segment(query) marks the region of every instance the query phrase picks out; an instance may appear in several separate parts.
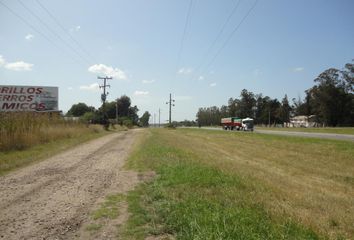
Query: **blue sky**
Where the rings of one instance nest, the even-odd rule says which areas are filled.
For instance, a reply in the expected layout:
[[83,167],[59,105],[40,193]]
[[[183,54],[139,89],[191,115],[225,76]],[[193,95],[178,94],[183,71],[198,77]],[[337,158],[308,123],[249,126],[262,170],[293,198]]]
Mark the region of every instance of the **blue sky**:
[[[153,115],[161,108],[161,122],[168,120],[168,108],[167,103],[170,91],[176,102],[172,115],[174,120],[195,119],[195,115],[199,107],[227,104],[229,97],[239,97],[240,91],[244,88],[255,93],[261,93],[280,100],[286,93],[290,99],[304,96],[304,91],[313,85],[313,79],[320,73],[330,67],[341,68],[354,58],[354,0],[300,0],[296,1],[284,0],[227,0],[111,0],[94,1],[82,0],[69,1],[39,0],[0,0],[0,76],[0,85],[9,85],[59,86],[59,108],[65,112],[75,103],[82,102],[96,107],[100,107],[100,90],[96,87],[103,82],[96,77],[110,75],[115,78],[109,81],[110,86],[108,100],[109,102],[126,93],[132,100],[132,104],[138,106],[140,116],[147,110]],[[60,26],[49,16],[46,9],[56,18]],[[222,33],[215,43],[212,49],[208,51],[222,29]],[[225,23],[235,7],[236,9],[229,21]],[[255,3],[253,10],[247,14]]]

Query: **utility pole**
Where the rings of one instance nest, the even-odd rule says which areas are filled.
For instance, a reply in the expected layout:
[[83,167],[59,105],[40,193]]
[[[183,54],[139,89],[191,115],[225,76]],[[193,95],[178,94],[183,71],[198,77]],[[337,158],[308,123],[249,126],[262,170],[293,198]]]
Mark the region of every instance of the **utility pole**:
[[103,107],[105,104],[106,98],[109,93],[107,92],[106,94],[106,90],[107,86],[109,89],[110,85],[107,85],[107,80],[111,80],[112,78],[113,77],[109,77],[105,76],[107,77],[97,77],[98,79],[102,79],[104,80],[104,84],[99,86],[101,88],[103,88],[103,94],[101,94],[101,99],[103,103]]
[[169,104],[169,123],[171,126],[171,110],[172,106],[176,106],[172,103],[176,101],[172,99],[171,94],[170,92],[169,98],[169,102],[166,102],[166,104]]
[[159,111],[159,119],[158,122],[159,120],[158,125],[159,129],[160,127],[160,116],[161,114],[160,107],[158,113]]
[[107,127],[108,128],[107,122],[108,124],[107,117],[107,116],[105,108],[105,104],[107,96],[110,93],[106,92],[106,88],[109,88],[110,86],[111,85],[107,85],[107,80],[113,79],[111,78],[113,77],[109,77],[105,76],[107,77],[96,77],[99,79],[103,79],[104,81],[103,85],[100,85],[99,88],[103,88],[103,94],[101,94],[101,100],[103,104],[102,103],[102,108],[104,119],[104,123]]

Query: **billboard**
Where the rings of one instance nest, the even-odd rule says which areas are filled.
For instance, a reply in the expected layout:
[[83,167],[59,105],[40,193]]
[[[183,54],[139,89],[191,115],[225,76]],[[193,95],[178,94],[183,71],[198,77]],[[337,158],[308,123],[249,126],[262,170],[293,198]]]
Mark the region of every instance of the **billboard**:
[[29,111],[58,111],[58,87],[38,86],[20,86],[4,85],[0,85],[0,112]]

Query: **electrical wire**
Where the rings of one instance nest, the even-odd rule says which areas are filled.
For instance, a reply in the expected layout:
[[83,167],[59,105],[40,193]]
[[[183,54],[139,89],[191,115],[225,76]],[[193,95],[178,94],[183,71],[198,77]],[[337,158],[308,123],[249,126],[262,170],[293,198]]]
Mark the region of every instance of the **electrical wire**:
[[[218,33],[214,40],[205,53],[202,59],[202,61],[208,57],[215,45],[219,40],[226,27],[230,21],[233,16],[236,12],[241,2],[241,0],[238,0],[236,4],[232,10],[228,17],[224,23],[222,27]],[[201,68],[203,64],[202,63],[196,68],[196,72]]]
[[91,54],[72,36],[65,28],[55,16],[38,0],[36,0],[37,4],[49,15],[52,19],[62,30],[62,31],[66,33],[69,37],[81,50],[83,52],[91,59],[93,60],[93,58]]
[[225,40],[223,44],[218,50],[209,63],[207,64],[205,69],[204,72],[208,70],[210,66],[211,66],[222,51],[227,45],[233,36],[235,34],[242,24],[247,18],[252,11],[256,6],[259,0],[256,0],[252,6],[248,11],[246,14],[239,23],[233,30],[229,35],[227,39]]
[[184,26],[184,30],[182,35],[181,42],[178,54],[177,65],[177,70],[178,70],[181,58],[182,53],[183,51],[185,38],[186,36],[188,26],[190,23],[190,19],[192,6],[193,4],[193,0],[190,0],[190,1],[187,14],[186,21]]
[[29,8],[20,0],[18,0],[21,5],[33,16],[44,26],[45,26],[48,31],[52,33],[55,37],[61,41],[69,48],[81,59],[85,62],[89,64],[90,64],[90,61],[89,61],[82,56],[76,49],[69,44],[58,34],[53,30],[52,30],[50,26],[46,23],[36,14]]
[[20,15],[18,14],[8,6],[4,3],[1,1],[0,0],[0,4],[8,10],[14,15],[18,18],[26,25],[29,27],[35,32],[41,36],[54,46],[54,47],[67,57],[72,59],[75,62],[77,62],[77,60],[71,57],[69,56],[71,55],[64,54],[65,51],[60,47],[51,39],[44,34],[30,23],[24,18]]

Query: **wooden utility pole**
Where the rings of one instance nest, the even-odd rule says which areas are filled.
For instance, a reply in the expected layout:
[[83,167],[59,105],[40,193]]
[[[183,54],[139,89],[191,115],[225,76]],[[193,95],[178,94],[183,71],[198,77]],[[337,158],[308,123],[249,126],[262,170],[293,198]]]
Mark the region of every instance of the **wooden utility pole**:
[[166,104],[169,104],[169,124],[171,124],[171,114],[172,106],[176,106],[172,103],[176,101],[172,99],[171,94],[170,92],[169,98],[169,102],[166,102]]
[[104,84],[99,86],[101,88],[103,88],[103,94],[101,94],[101,99],[103,103],[103,107],[105,104],[106,98],[108,94],[108,92],[106,92],[106,88],[108,87],[109,89],[110,85],[107,84],[107,80],[111,80],[112,78],[113,77],[109,77],[105,76],[107,77],[97,77],[98,79],[102,79],[104,80]]
[[108,123],[108,117],[106,113],[105,104],[107,96],[110,93],[106,92],[106,88],[108,88],[111,86],[107,84],[107,80],[113,79],[111,78],[113,77],[109,77],[105,76],[107,77],[96,77],[99,79],[103,79],[104,81],[103,85],[98,86],[101,88],[103,88],[103,94],[101,94],[102,107],[103,115],[104,126],[108,128],[109,124]]

